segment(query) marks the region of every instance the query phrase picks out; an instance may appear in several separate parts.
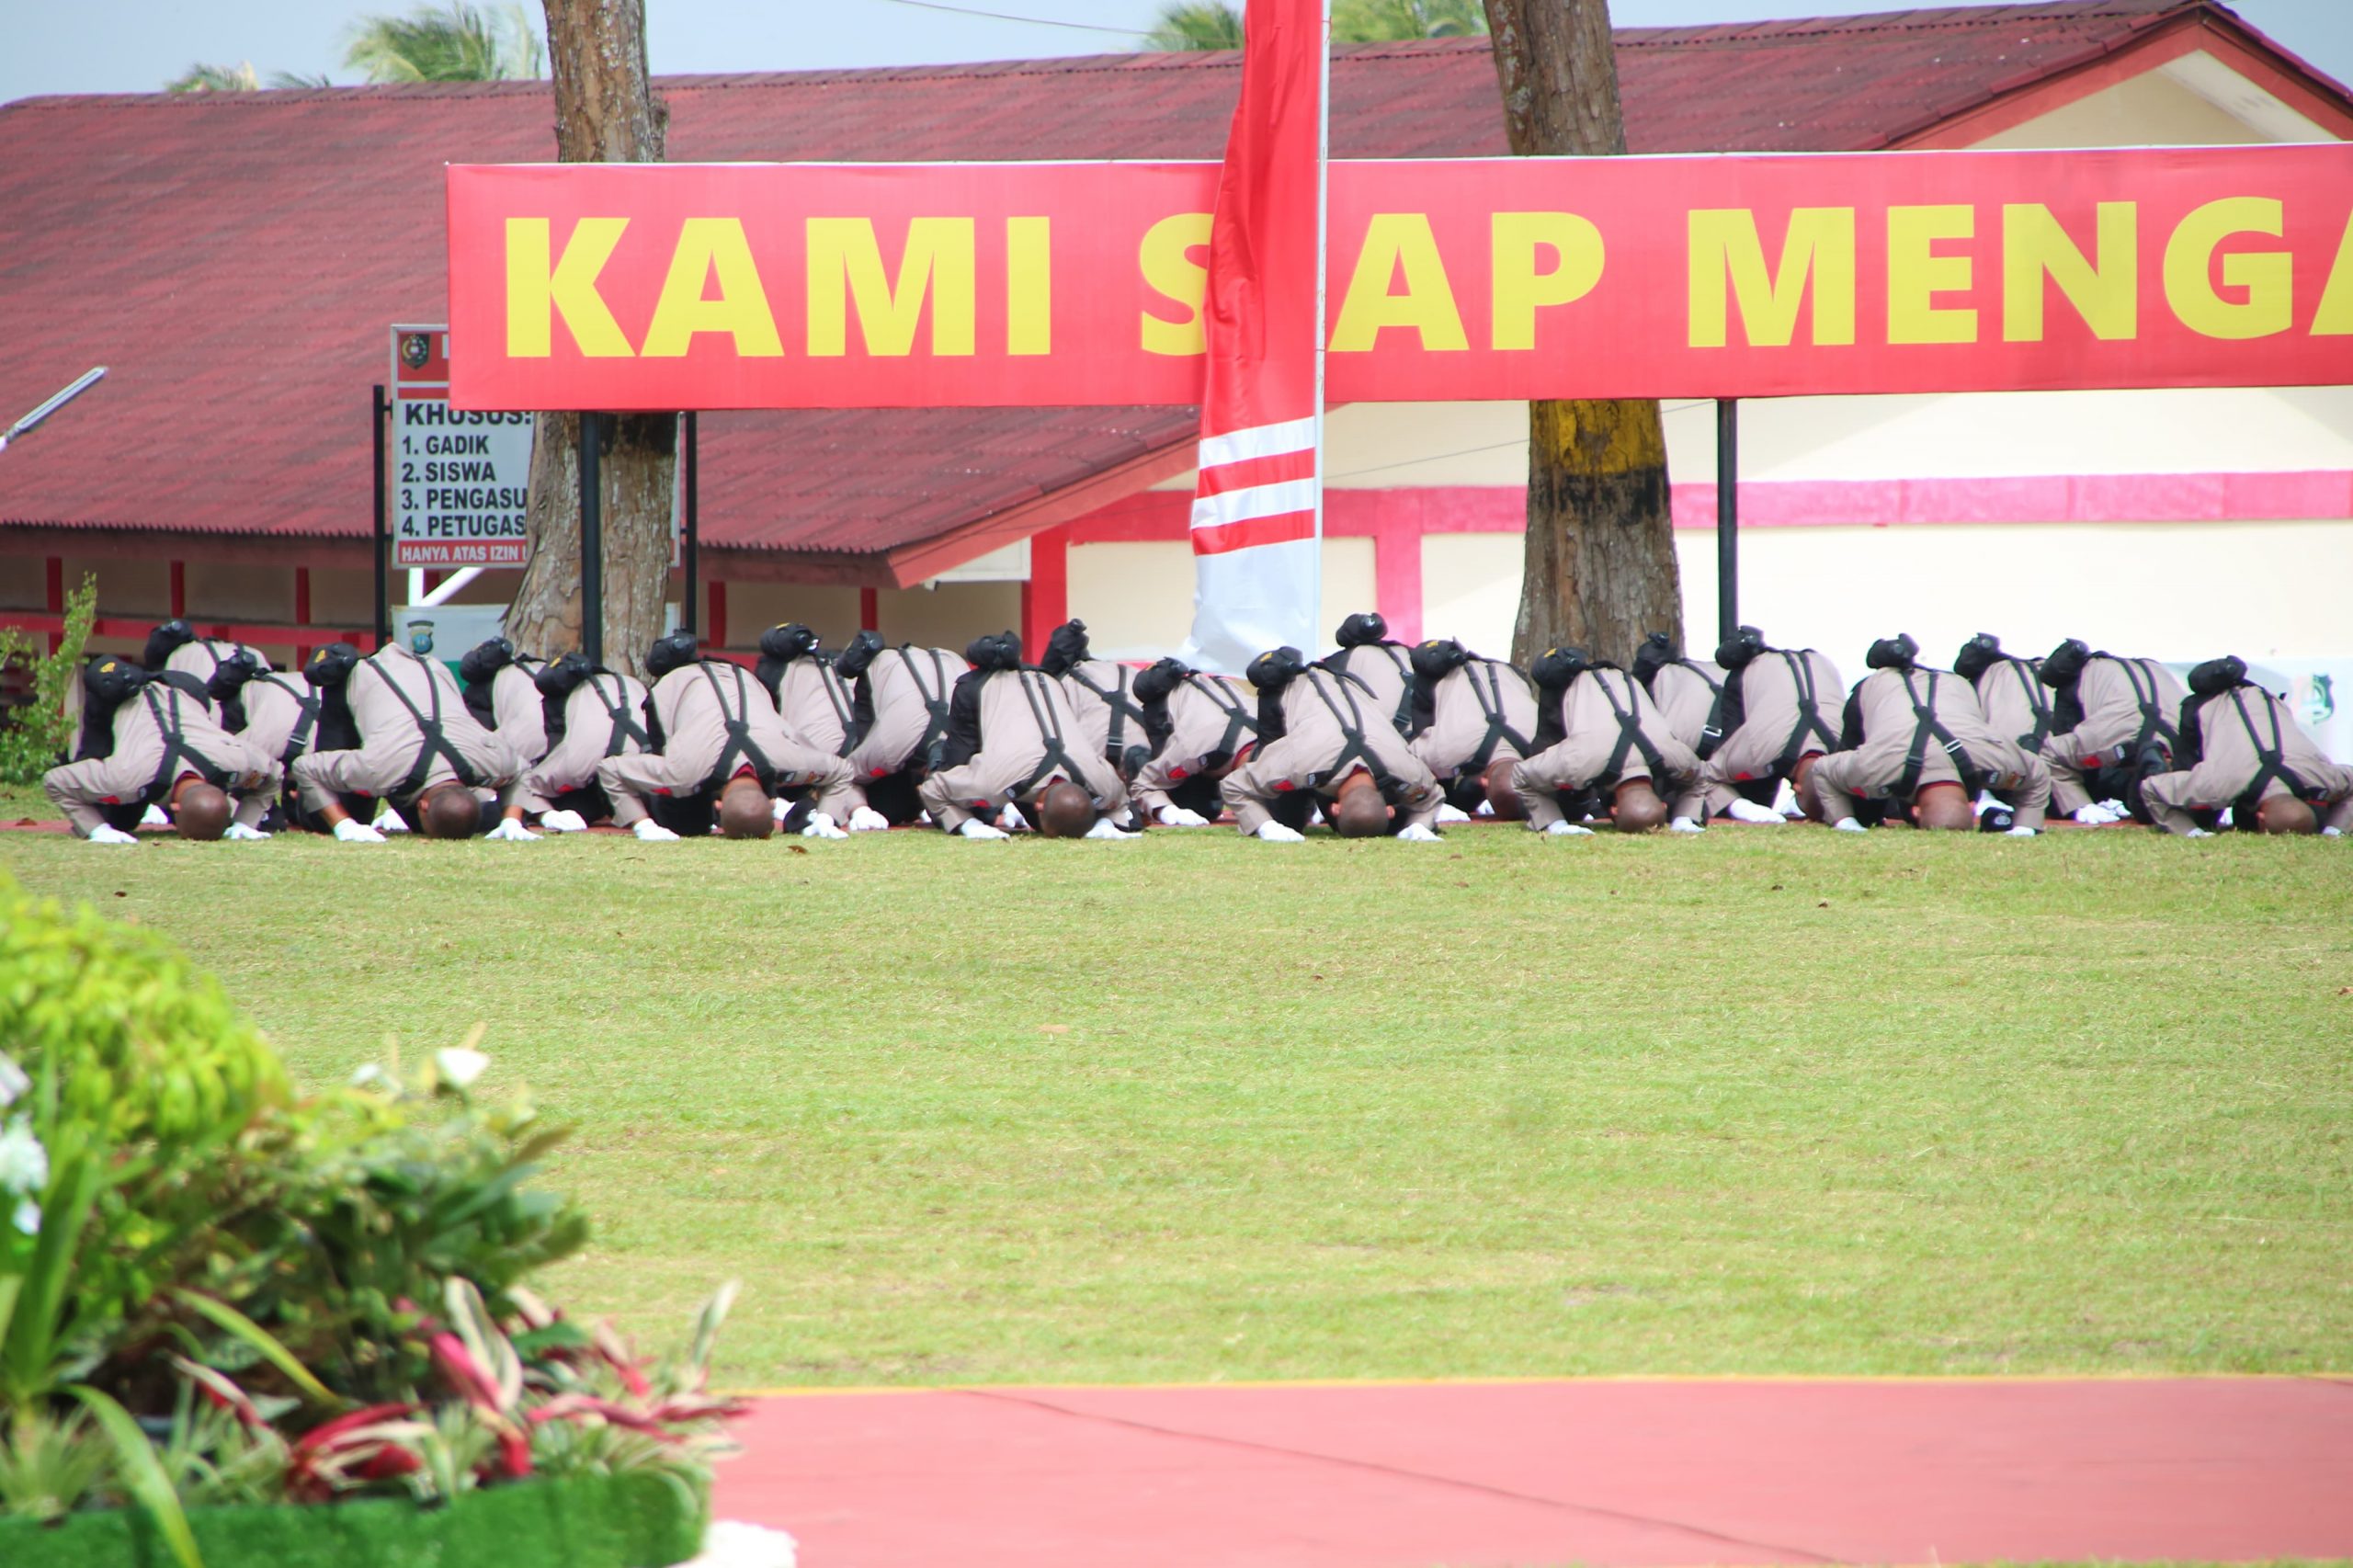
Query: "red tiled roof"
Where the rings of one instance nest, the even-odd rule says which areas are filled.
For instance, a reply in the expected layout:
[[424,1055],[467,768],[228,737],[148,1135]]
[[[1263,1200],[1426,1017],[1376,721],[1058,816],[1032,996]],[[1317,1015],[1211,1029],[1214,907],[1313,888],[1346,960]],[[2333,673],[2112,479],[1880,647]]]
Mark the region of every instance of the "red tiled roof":
[[[160,95],[24,99],[0,113],[0,409],[22,411],[93,363],[113,367],[103,387],[0,459],[0,524],[347,537],[368,531],[366,389],[383,376],[387,323],[443,319],[442,164],[545,160],[553,151],[548,88],[510,84],[342,89],[176,97]],[[2177,25],[2240,26],[2206,0],[2075,0],[1755,25],[1621,30],[1617,40],[1631,144],[1637,152],[1873,148]],[[1216,157],[1238,85],[1237,55],[1164,54],[855,71],[665,78],[672,158],[684,161]],[[1192,420],[1182,409],[731,414],[707,420],[702,493],[706,537],[715,549],[802,552],[840,565],[978,526],[1076,481],[1185,444]],[[1335,52],[1333,144],[1341,156],[1472,155],[1504,152],[1494,72],[1483,39],[1347,47]]]

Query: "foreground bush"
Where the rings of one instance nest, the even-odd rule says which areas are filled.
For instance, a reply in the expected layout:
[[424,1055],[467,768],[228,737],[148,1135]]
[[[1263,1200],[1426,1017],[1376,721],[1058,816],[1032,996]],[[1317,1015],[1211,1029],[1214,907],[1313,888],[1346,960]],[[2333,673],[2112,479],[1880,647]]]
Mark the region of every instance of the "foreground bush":
[[[470,1041],[409,1066],[374,1065],[345,1090],[298,1099],[267,1045],[173,948],[139,930],[32,901],[0,877],[0,1559],[66,1562],[161,1550],[192,1566],[206,1541],[279,1540],[264,1559],[288,1562],[296,1541],[235,1511],[390,1495],[449,1512],[439,1523],[381,1526],[385,1540],[455,1540],[462,1501],[481,1490],[530,1483],[533,1495],[466,1518],[517,1521],[563,1500],[586,1522],[655,1487],[672,1521],[696,1521],[733,1405],[707,1393],[709,1355],[730,1295],[720,1292],[676,1358],[640,1359],[607,1328],[576,1325],[528,1289],[529,1275],[585,1244],[588,1222],[574,1205],[529,1186],[540,1157],[563,1135],[522,1101],[483,1103],[472,1091],[486,1062]],[[438,1561],[442,1547],[415,1546],[386,1561]]]

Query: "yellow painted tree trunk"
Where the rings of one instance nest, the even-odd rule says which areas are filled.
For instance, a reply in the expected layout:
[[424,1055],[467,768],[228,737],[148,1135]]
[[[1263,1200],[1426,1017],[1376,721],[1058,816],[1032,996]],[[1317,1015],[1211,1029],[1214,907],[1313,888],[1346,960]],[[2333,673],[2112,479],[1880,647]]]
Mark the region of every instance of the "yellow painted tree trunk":
[[[1679,575],[1672,538],[1663,423],[1655,400],[1536,402],[1529,404],[1529,470],[1525,571],[1512,656],[1522,665],[1552,645],[1578,644],[1597,657],[1627,664],[1648,631],[1665,631],[1682,642]],[[1626,148],[1607,0],[1484,0],[1512,152],[1523,155],[1622,155]]]
[[[601,422],[604,648],[607,664],[642,676],[643,656],[662,627],[671,562],[677,418],[662,414],[608,417]],[[555,99],[557,153],[562,162],[660,162],[664,157],[667,111],[651,94],[645,54],[642,0],[544,0]],[[550,657],[581,646],[578,415],[543,413],[538,420],[526,525],[532,549],[505,623],[508,636],[524,651]]]

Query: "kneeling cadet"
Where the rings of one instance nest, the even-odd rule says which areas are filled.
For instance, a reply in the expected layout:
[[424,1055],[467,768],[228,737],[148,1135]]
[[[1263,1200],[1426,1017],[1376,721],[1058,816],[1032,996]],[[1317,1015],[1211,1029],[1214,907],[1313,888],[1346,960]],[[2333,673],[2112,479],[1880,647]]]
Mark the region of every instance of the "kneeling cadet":
[[124,659],[108,656],[85,664],[82,677],[83,702],[76,760],[48,771],[42,778],[44,791],[79,837],[99,846],[127,846],[136,843],[132,829],[150,806],[164,808],[183,837],[252,840],[269,836],[258,829],[282,779],[278,763],[221,727],[205,703],[174,684]]
[[2175,769],[2146,778],[2136,785],[2146,812],[2169,833],[2192,837],[2208,835],[2193,813],[2232,811],[2232,825],[2238,830],[2340,835],[2353,824],[2353,772],[2328,758],[2278,697],[2249,680],[2244,661],[2231,655],[2198,665],[2188,677],[2190,695],[2180,709]]
[[939,767],[918,786],[919,799],[940,828],[968,839],[1005,839],[1006,831],[983,819],[1013,807],[1050,836],[1131,839],[1112,820],[1131,811],[1125,785],[1079,722],[1062,680],[1021,661],[1020,638],[1010,631],[976,639],[965,651],[971,668],[953,687]]
[[1270,842],[1300,842],[1308,802],[1315,801],[1342,836],[1372,836],[1386,833],[1408,842],[1436,842],[1435,820],[1444,798],[1432,773],[1407,746],[1385,710],[1358,679],[1324,665],[1308,665],[1300,651],[1288,646],[1258,654],[1245,672],[1258,694],[1258,742],[1245,763],[1228,773],[1220,791],[1242,835]]
[[[414,626],[409,643],[393,643],[339,670],[335,660],[315,660],[311,672],[314,687],[340,686],[357,744],[348,749],[314,750],[295,759],[290,770],[306,820],[347,843],[382,843],[384,835],[353,814],[352,804],[370,798],[388,802],[402,818],[431,837],[472,837],[479,828],[485,805],[514,782],[525,764],[510,744],[474,718],[448,667],[433,656],[430,630]],[[518,822],[501,822],[487,836],[506,841],[529,841],[538,837]],[[323,691],[322,712],[334,699]]]
[[1964,831],[1979,825],[1973,801],[1991,791],[2016,812],[2010,835],[2032,837],[2042,825],[2052,793],[2051,774],[2040,760],[1990,726],[1971,684],[1953,673],[1915,666],[1917,645],[1908,634],[1874,642],[1866,657],[1872,673],[1855,687],[1845,712],[1840,750],[1801,762],[1795,789],[1806,812],[1841,831],[1860,832],[1859,799],[1908,806],[1915,826]]
[[1530,666],[1540,702],[1537,754],[1519,763],[1512,776],[1531,828],[1555,835],[1589,835],[1593,830],[1570,821],[1565,801],[1607,813],[1620,832],[1651,832],[1663,824],[1680,834],[1701,832],[1700,762],[1691,749],[1676,737],[1643,687],[1629,674],[1611,664],[1592,662],[1583,649],[1550,649]]

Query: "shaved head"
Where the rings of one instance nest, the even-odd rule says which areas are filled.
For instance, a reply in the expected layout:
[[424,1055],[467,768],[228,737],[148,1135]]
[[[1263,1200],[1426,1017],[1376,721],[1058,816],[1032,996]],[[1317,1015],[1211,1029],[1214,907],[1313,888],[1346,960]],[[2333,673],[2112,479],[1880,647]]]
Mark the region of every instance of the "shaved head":
[[721,834],[729,839],[764,839],[773,835],[777,824],[770,797],[756,778],[745,775],[730,779],[722,791],[717,816]]
[[1617,786],[1611,815],[1617,830],[1621,833],[1644,833],[1657,830],[1667,823],[1668,808],[1647,779],[1628,779]]
[[2307,835],[2318,833],[2320,824],[2310,805],[2293,795],[2280,793],[2266,797],[2259,802],[2256,814],[2257,823],[2264,833],[2276,835]]
[[1518,794],[1515,782],[1517,759],[1506,757],[1494,761],[1487,770],[1484,780],[1486,798],[1495,819],[1501,821],[1524,821],[1528,814],[1525,801]]
[[180,836],[192,840],[210,841],[221,839],[233,816],[233,805],[227,794],[214,786],[197,778],[185,781],[175,794],[171,808],[174,827]]
[[1354,838],[1385,835],[1390,826],[1389,808],[1371,775],[1359,769],[1342,781],[1336,798],[1326,813],[1339,836]]
[[1920,830],[1973,832],[1977,824],[1972,804],[1964,788],[1958,783],[1939,782],[1923,786],[1917,790],[1912,806],[1915,824]]
[[1801,757],[1792,770],[1791,782],[1793,793],[1802,814],[1812,822],[1822,823],[1825,818],[1819,797],[1810,785],[1811,769],[1822,754],[1809,753]]
[[1056,779],[1040,794],[1033,808],[1040,834],[1048,837],[1082,837],[1095,825],[1097,814],[1092,797],[1083,788],[1067,780]]
[[428,789],[419,803],[419,828],[426,836],[439,839],[462,839],[473,836],[481,825],[481,805],[472,790],[458,783],[447,783]]

